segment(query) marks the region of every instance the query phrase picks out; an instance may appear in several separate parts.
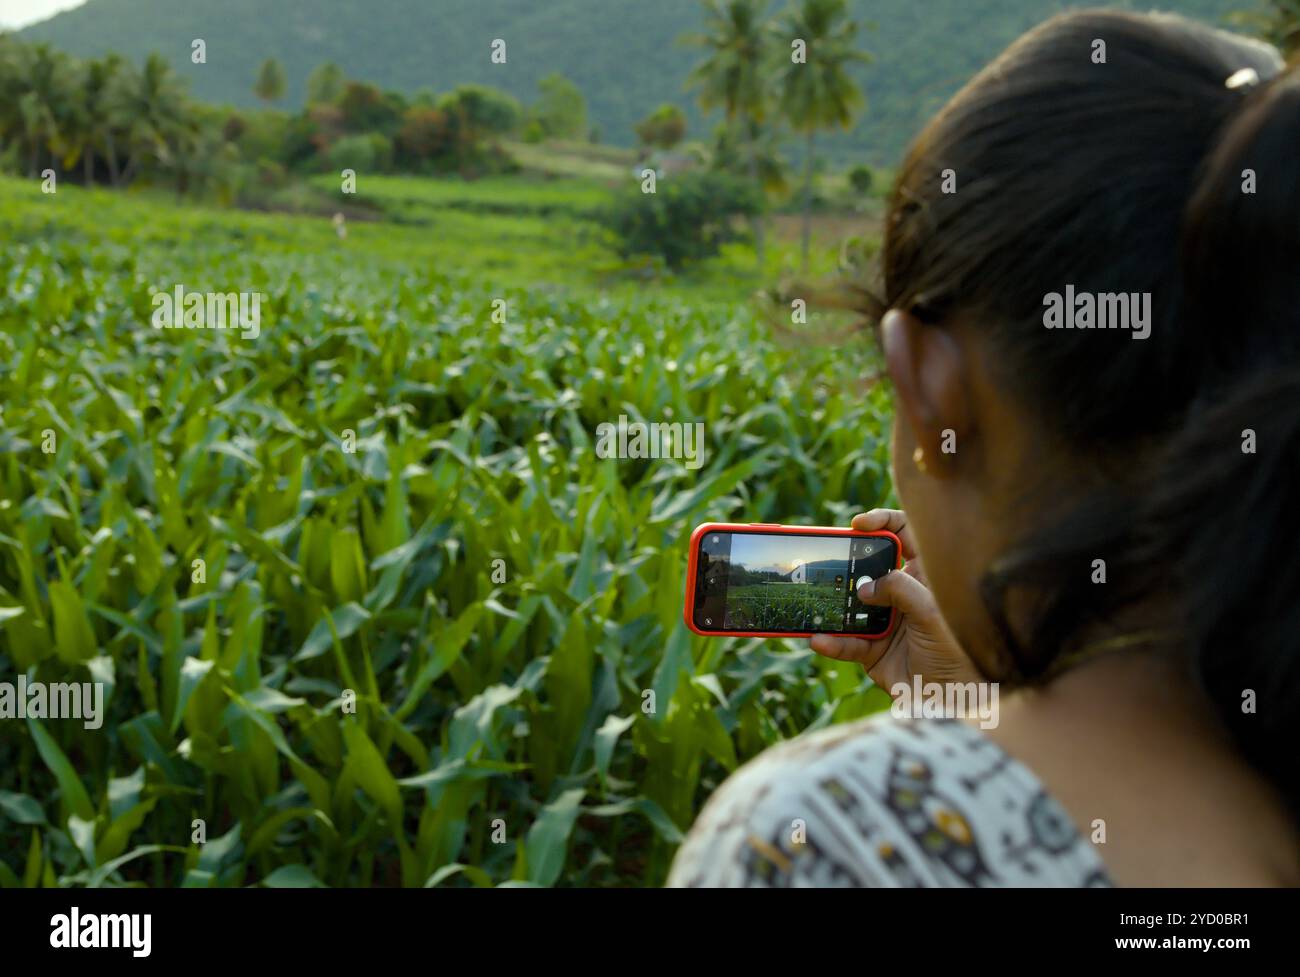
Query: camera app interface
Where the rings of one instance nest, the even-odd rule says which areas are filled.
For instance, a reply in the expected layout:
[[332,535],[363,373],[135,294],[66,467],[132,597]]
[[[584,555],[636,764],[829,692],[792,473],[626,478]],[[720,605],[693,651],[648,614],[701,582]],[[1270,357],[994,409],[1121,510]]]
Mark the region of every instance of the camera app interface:
[[747,632],[794,632],[881,633],[889,624],[889,609],[861,604],[856,591],[867,578],[874,579],[893,569],[897,562],[894,541],[881,537],[866,538],[764,533],[706,533],[701,544],[695,611],[697,625],[708,630]]

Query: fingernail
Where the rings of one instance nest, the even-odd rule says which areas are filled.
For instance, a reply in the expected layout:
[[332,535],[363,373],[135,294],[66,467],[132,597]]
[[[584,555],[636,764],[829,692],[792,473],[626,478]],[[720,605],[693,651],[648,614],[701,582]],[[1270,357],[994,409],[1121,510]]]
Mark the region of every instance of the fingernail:
[[858,587],[858,595],[860,600],[864,600],[874,595],[876,585],[874,580],[869,580]]

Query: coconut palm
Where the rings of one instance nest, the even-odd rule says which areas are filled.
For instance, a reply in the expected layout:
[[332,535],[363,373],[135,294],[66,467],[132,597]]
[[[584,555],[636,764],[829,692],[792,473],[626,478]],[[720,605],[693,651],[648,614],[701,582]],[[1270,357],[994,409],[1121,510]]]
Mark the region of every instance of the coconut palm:
[[96,154],[102,157],[108,169],[110,181],[116,186],[119,176],[116,139],[113,123],[109,115],[111,95],[123,62],[119,55],[110,53],[102,59],[92,60],[86,63],[81,77],[80,94],[82,153],[84,180],[88,186],[93,180]]
[[173,146],[173,154],[170,172],[175,181],[175,189],[178,197],[188,193],[213,193],[226,204],[232,201],[235,193],[234,179],[239,155],[235,146],[225,138],[222,122],[222,111],[195,106],[189,122],[178,134]]
[[26,88],[25,61],[25,49],[7,35],[0,35],[0,143],[8,147],[18,148],[21,132],[21,121],[18,109],[18,100]]
[[11,106],[7,123],[11,137],[21,144],[26,157],[28,177],[36,178],[43,159],[66,165],[76,161],[76,102],[68,58],[44,43],[28,47],[15,47],[11,53],[10,69],[17,73],[10,81],[7,102]]
[[279,61],[273,58],[268,58],[263,62],[258,71],[253,90],[257,97],[270,104],[283,98],[287,85],[287,81],[284,68]]
[[[870,61],[869,57],[852,46],[859,26],[848,17],[846,0],[802,0],[780,16],[776,29],[782,53],[778,60],[775,81],[781,113],[792,128],[806,138],[801,245],[802,265],[806,272],[809,253],[815,135],[818,129],[837,126],[848,128],[852,123],[855,111],[864,101],[861,90],[848,71],[850,65]],[[799,62],[790,53],[796,40],[804,42],[806,58]]]
[[120,183],[130,183],[143,163],[169,166],[173,162],[178,144],[188,130],[189,112],[181,83],[167,61],[156,53],[149,56],[139,72],[128,66],[118,74],[106,97],[107,122],[125,135],[128,160],[120,175]]
[[[765,21],[769,0],[705,0],[705,28],[703,32],[684,36],[681,42],[706,50],[705,58],[690,73],[686,85],[697,90],[699,103],[706,112],[721,107],[729,124],[737,124],[748,137],[747,170],[754,185],[759,186],[757,145],[752,134],[766,121],[769,105],[769,90],[766,67],[771,38]],[[764,236],[760,214],[754,221],[755,243],[760,270],[764,263]]]

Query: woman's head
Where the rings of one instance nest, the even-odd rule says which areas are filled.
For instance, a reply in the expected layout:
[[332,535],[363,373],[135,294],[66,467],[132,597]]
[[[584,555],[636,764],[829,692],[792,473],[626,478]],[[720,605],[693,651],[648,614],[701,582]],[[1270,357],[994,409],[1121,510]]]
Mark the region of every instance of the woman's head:
[[[1238,706],[1249,674],[1268,686],[1280,711],[1300,712],[1299,577],[1288,569],[1273,620],[1235,632],[1251,604],[1243,592],[1226,604],[1215,596],[1240,582],[1270,587],[1269,560],[1291,561],[1298,521],[1279,501],[1299,483],[1291,473],[1300,460],[1300,220],[1300,81],[1267,46],[1168,16],[1086,11],[1059,16],[1023,36],[952,99],[916,140],[897,177],[882,251],[887,314],[881,334],[898,404],[894,463],[897,487],[923,552],[937,600],[953,630],[988,673],[1012,679],[1037,678],[1086,633],[1133,620],[1134,607],[1179,626],[1195,618],[1199,633],[1179,635],[1193,674],[1224,712]],[[1272,644],[1216,656],[1206,634]],[[1254,735],[1226,715],[1238,736]]]

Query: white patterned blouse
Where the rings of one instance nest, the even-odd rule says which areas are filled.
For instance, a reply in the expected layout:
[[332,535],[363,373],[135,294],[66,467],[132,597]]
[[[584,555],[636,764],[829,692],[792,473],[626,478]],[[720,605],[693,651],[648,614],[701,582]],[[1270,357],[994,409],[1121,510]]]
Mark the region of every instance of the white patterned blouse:
[[769,749],[732,776],[708,801],[674,860],[668,886],[740,887],[862,886],[866,887],[1104,887],[1113,885],[1098,854],[1035,776],[974,727],[958,720],[898,720],[885,715],[803,736]]

